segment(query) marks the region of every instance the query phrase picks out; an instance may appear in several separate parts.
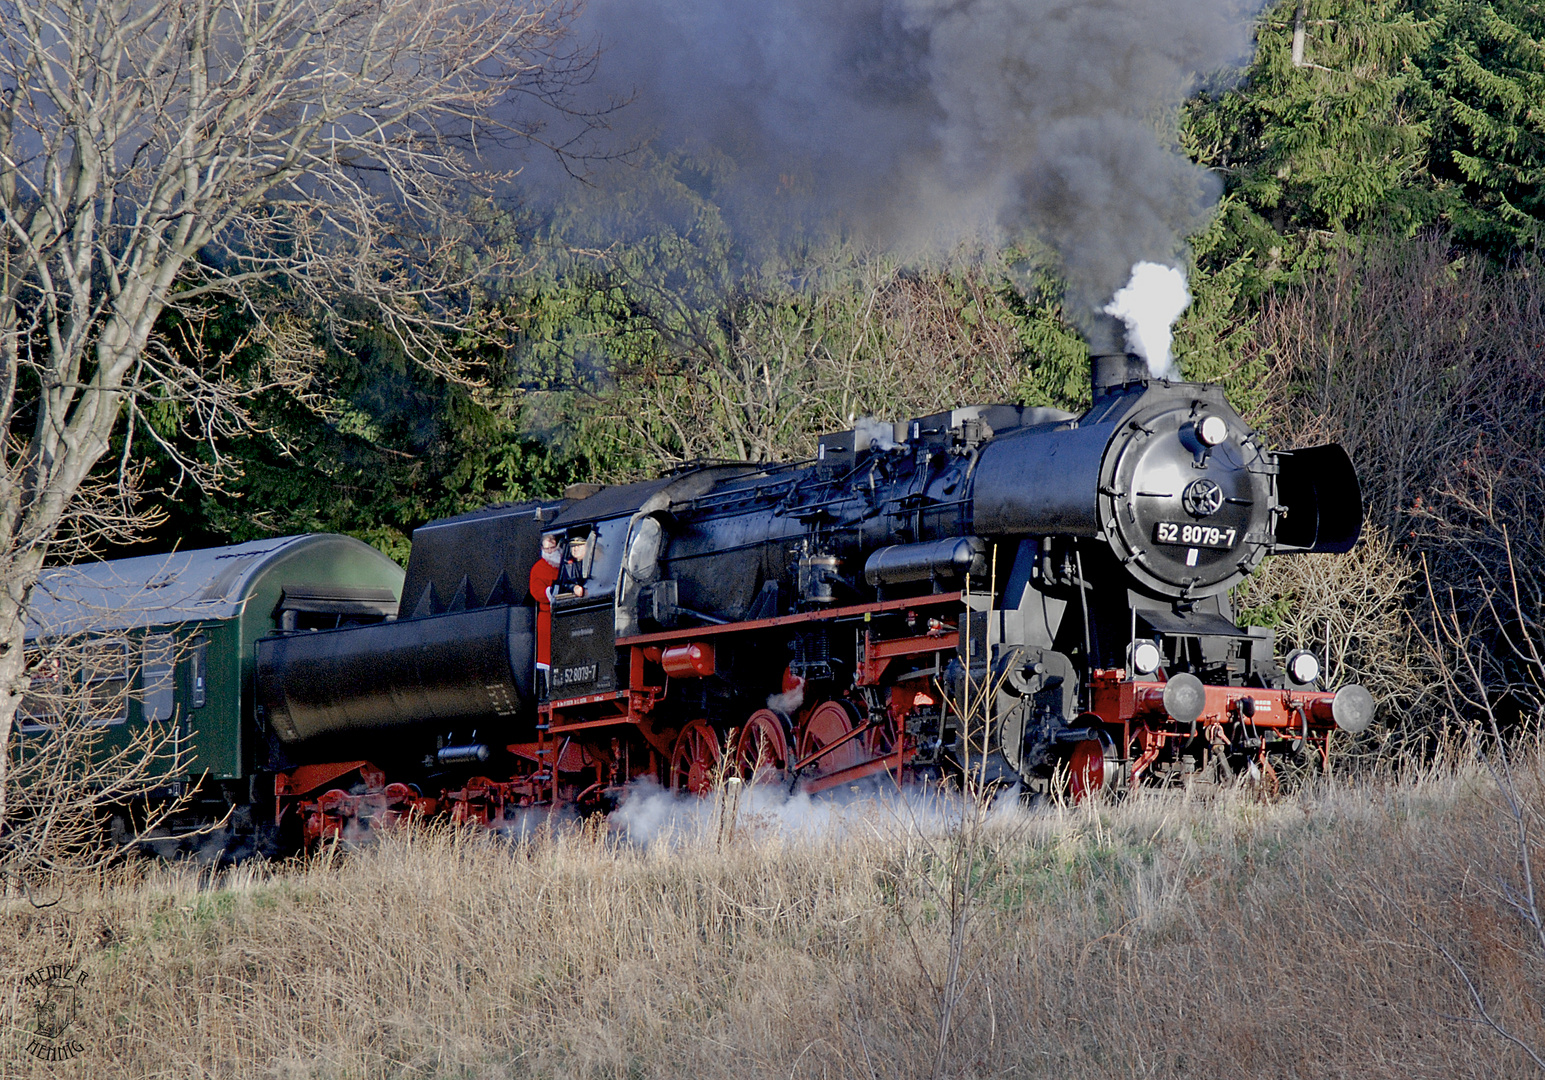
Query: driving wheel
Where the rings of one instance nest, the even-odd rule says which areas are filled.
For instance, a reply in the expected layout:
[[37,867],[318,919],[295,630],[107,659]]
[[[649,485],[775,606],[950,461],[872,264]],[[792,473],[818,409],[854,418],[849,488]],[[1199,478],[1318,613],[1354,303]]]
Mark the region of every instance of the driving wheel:
[[774,710],[764,708],[752,713],[743,726],[737,740],[735,758],[736,773],[749,783],[776,783],[782,780],[788,764],[789,753],[788,722]]
[[670,790],[702,795],[710,791],[722,761],[722,751],[717,730],[705,719],[700,718],[692,721],[682,730],[676,741],[672,756]]

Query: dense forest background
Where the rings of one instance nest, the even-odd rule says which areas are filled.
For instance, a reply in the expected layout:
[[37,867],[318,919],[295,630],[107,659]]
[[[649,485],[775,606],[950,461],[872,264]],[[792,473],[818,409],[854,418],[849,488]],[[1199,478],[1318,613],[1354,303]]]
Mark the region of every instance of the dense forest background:
[[[1349,446],[1365,483],[1369,538],[1348,561],[1279,560],[1239,597],[1253,620],[1277,625],[1286,641],[1318,643],[1400,709],[1418,709],[1435,691],[1416,638],[1435,639],[1431,623],[1402,614],[1448,604],[1475,626],[1496,586],[1518,599],[1491,623],[1537,619],[1544,593],[1545,294],[1540,277],[1545,194],[1545,9],[1523,0],[1286,0],[1259,18],[1257,55],[1244,78],[1189,100],[1175,135],[1189,156],[1225,179],[1219,213],[1191,242],[1193,303],[1177,327],[1176,351],[1186,378],[1223,382],[1234,403],[1281,448],[1335,439]],[[966,402],[1004,400],[1073,408],[1087,398],[1086,347],[1065,316],[1055,261],[1032,242],[993,244],[903,265],[834,231],[748,230],[745,205],[726,205],[733,161],[661,146],[637,146],[607,173],[624,184],[574,182],[564,200],[524,201],[518,175],[507,199],[478,207],[487,244],[520,256],[521,273],[492,275],[465,302],[467,333],[444,335],[447,363],[424,367],[363,308],[324,319],[275,287],[268,319],[290,326],[287,343],[325,358],[309,386],[260,395],[255,431],[181,450],[227,466],[218,491],[180,484],[171,458],[141,431],[133,445],[169,512],[149,541],[161,550],[312,531],[348,532],[405,561],[412,529],[431,518],[554,492],[573,481],[624,482],[694,458],[783,458],[810,453],[816,436],[867,414],[896,419]],[[168,325],[166,339],[212,355],[229,354],[239,376],[261,383],[273,346],[247,345],[250,314],[233,308],[197,326]],[[149,434],[175,441],[179,419],[168,409]],[[772,190],[755,213],[776,222],[785,193]]]

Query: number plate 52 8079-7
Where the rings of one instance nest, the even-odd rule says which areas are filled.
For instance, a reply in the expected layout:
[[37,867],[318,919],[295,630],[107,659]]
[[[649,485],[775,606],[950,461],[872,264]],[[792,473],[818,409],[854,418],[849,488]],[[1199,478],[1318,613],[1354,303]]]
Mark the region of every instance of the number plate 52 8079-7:
[[1193,547],[1218,548],[1232,548],[1235,544],[1238,531],[1234,528],[1224,528],[1193,523],[1159,522],[1155,528],[1155,541],[1159,543]]

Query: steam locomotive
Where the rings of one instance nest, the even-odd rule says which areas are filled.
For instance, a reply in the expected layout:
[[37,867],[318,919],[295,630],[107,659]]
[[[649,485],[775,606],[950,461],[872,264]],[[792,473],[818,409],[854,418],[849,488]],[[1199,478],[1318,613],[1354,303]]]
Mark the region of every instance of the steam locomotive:
[[[1077,798],[1141,784],[1203,783],[1326,765],[1334,731],[1358,733],[1372,721],[1375,702],[1362,686],[1321,689],[1317,658],[1300,651],[1279,664],[1270,630],[1235,625],[1228,592],[1268,555],[1348,551],[1361,531],[1361,495],[1350,460],[1339,445],[1269,452],[1215,386],[1153,379],[1135,356],[1092,359],[1093,404],[1083,415],[1010,405],[975,406],[822,436],[815,459],[789,464],[697,463],[638,484],[571,490],[565,498],[494,507],[419,527],[399,592],[390,561],[346,537],[310,537],[183,556],[191,579],[173,590],[211,607],[185,674],[160,674],[161,712],[187,725],[204,784],[258,834],[309,844],[429,813],[493,828],[554,804],[604,810],[641,777],[699,794],[726,776],[814,792],[864,781],[892,784],[953,775]],[[585,538],[584,594],[552,601],[551,670],[544,689],[534,677],[537,608],[525,585],[543,534]],[[190,618],[137,613],[131,623],[176,640]],[[150,671],[124,677],[147,687],[135,716],[150,723]],[[126,561],[107,576],[132,583],[140,576]]]
[[[256,642],[254,722],[266,741],[278,815],[293,814],[309,841],[421,811],[497,827],[533,805],[607,806],[642,776],[694,793],[727,775],[818,791],[875,777],[897,782],[970,770],[981,779],[1045,793],[1064,784],[1075,798],[1141,783],[1178,783],[1327,763],[1332,731],[1361,732],[1373,719],[1374,701],[1362,686],[1320,689],[1317,658],[1298,652],[1279,667],[1271,631],[1234,624],[1228,591],[1270,554],[1348,551],[1361,531],[1361,493],[1348,455],[1337,445],[1271,453],[1214,386],[1154,380],[1135,356],[1094,357],[1092,407],[1082,415],[1009,405],[977,406],[822,436],[815,460],[788,464],[715,463],[686,466],[657,479],[433,521],[415,532],[398,618],[325,631],[280,630]],[[584,596],[556,598],[551,611],[551,674],[545,697],[533,683],[534,606],[522,586],[545,532],[586,539]]]

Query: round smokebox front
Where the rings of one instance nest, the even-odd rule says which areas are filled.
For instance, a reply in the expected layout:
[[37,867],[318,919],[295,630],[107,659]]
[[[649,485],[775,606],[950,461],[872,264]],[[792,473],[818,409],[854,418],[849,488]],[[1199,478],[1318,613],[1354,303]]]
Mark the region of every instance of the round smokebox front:
[[1182,407],[1166,407],[1134,417],[1109,450],[1103,466],[1100,505],[1102,523],[1114,551],[1142,583],[1166,596],[1199,595],[1229,587],[1262,560],[1269,516],[1270,489],[1261,452],[1242,420],[1230,410],[1200,402]]

